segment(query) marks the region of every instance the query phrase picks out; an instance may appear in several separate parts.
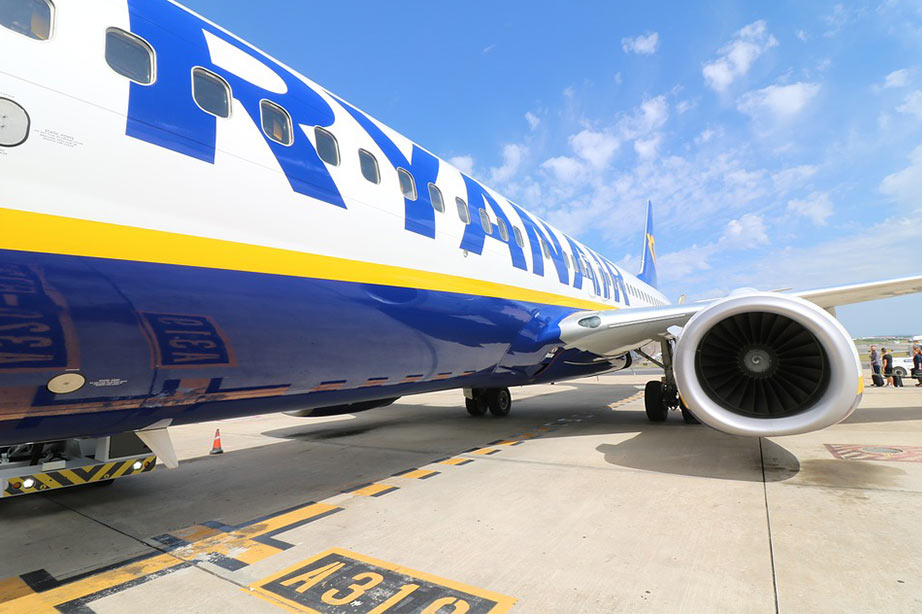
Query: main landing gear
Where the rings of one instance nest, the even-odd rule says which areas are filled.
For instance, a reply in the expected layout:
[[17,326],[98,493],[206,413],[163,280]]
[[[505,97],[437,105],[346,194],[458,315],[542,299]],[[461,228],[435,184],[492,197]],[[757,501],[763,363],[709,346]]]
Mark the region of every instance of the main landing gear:
[[506,416],[510,413],[512,401],[510,392],[508,388],[484,389],[464,389],[465,403],[468,413],[472,416],[483,416],[489,411],[493,416],[502,417]]
[[664,369],[664,377],[660,380],[647,382],[644,393],[644,400],[646,415],[651,422],[663,422],[667,420],[669,410],[680,410],[685,423],[692,424],[700,423],[685,405],[680,396],[675,381],[672,366],[673,347],[671,341],[665,340],[661,342],[662,352],[662,363],[655,362]]

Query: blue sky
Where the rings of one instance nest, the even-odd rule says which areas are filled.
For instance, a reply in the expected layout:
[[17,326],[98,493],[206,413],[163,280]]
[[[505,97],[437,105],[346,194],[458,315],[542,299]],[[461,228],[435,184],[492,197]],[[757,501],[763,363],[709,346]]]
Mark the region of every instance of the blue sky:
[[[493,187],[632,269],[637,268],[645,200],[656,206],[660,281],[666,295],[707,299],[738,287],[805,288],[922,273],[922,4],[908,0],[862,2],[684,3],[580,2],[400,3],[260,1],[256,10],[253,3],[224,0],[186,0],[186,4],[288,64]],[[840,317],[853,334],[922,334],[922,297],[908,297],[840,309]]]

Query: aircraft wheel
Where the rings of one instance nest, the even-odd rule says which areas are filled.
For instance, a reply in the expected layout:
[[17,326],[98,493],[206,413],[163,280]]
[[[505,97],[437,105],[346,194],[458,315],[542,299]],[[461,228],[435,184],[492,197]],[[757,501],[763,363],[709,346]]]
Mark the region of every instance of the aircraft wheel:
[[487,403],[491,414],[498,417],[506,416],[510,413],[512,401],[510,392],[508,388],[501,388],[499,389],[491,389],[487,394]]
[[644,398],[645,409],[648,419],[652,422],[664,422],[668,414],[668,410],[664,404],[663,393],[663,385],[661,381],[648,381],[645,387]]
[[465,403],[467,411],[470,415],[475,417],[484,416],[487,412],[488,409],[487,404],[482,395],[478,395],[473,399],[465,398]]

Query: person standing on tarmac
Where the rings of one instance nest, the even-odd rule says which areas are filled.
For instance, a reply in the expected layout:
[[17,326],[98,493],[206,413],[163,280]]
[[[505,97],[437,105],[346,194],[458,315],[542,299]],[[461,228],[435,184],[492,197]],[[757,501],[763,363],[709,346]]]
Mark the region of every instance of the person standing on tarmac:
[[873,375],[881,376],[881,361],[880,354],[877,349],[877,345],[870,345],[870,364],[872,372],[872,379],[875,380],[875,386],[880,384],[876,384],[877,378],[873,378]]
[[882,348],[883,376],[886,382],[884,387],[889,387],[893,386],[893,358],[887,348]]
[[917,380],[916,387],[922,387],[922,347],[914,346],[913,351],[913,375]]

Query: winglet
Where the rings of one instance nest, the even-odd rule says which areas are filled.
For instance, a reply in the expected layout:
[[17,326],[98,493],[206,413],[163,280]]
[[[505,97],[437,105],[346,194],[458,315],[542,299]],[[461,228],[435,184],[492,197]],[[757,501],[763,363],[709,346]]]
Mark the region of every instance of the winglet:
[[638,276],[640,280],[655,288],[658,286],[657,278],[655,245],[653,221],[653,211],[652,202],[648,201],[646,220],[643,244],[643,252],[641,264],[641,270]]

